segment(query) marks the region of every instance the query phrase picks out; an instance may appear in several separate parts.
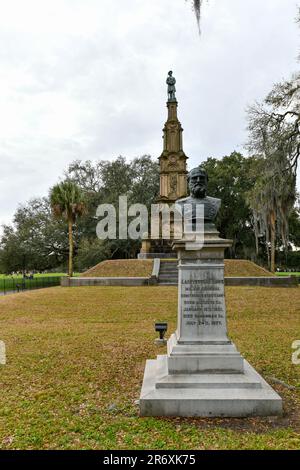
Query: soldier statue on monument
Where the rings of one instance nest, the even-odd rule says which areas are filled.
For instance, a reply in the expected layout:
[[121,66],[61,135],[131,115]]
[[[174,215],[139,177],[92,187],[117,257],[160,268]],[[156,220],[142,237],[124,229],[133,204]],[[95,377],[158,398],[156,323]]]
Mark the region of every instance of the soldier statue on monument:
[[173,78],[173,72],[171,71],[168,72],[168,77],[166,81],[166,82],[168,86],[168,101],[171,102],[176,102],[176,95],[175,97],[176,90],[176,86],[175,88],[176,80],[174,76]]

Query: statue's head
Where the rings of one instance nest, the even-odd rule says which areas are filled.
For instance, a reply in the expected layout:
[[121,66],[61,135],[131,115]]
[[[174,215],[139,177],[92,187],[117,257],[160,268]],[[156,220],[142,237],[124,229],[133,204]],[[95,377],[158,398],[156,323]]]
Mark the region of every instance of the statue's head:
[[208,180],[208,176],[206,171],[202,168],[201,167],[197,167],[197,168],[191,170],[189,174],[187,179],[190,191],[192,197],[199,199],[205,198],[206,196]]
[[172,76],[173,72],[174,71],[169,71],[168,74],[170,76]]

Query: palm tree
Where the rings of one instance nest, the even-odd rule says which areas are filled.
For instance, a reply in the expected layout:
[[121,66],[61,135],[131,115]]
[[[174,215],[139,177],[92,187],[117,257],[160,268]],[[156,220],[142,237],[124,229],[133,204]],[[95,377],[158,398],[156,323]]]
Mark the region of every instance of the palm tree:
[[69,266],[68,273],[71,278],[73,274],[73,226],[77,218],[83,215],[86,211],[86,206],[85,197],[80,187],[70,180],[67,180],[54,186],[50,191],[50,201],[53,214],[56,218],[63,218],[67,221],[68,225],[69,251]]

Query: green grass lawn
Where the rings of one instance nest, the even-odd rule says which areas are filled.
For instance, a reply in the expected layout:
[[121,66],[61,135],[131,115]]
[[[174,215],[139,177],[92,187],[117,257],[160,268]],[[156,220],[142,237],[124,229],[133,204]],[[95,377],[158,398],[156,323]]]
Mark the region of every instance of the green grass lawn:
[[[274,387],[284,400],[285,416],[273,418],[225,419],[140,418],[135,402],[139,397],[146,359],[166,352],[154,345],[154,321],[168,320],[170,335],[176,327],[177,287],[91,287],[69,288],[57,287],[0,297],[0,340],[5,341],[7,350],[7,364],[0,367],[0,448],[8,449],[300,449],[300,366],[291,365],[292,342],[300,338],[300,288],[272,288],[226,287],[229,332],[243,355]],[[278,379],[295,388],[290,389],[273,381]]]
[[300,276],[300,272],[277,272],[276,275],[279,276]]

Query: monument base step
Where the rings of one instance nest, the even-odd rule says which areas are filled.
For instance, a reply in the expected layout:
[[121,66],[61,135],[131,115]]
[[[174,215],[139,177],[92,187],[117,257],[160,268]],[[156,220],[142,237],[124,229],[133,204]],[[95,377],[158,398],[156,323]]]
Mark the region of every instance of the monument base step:
[[140,399],[140,416],[170,416],[193,417],[237,417],[260,416],[273,416],[282,414],[282,399],[255,370],[248,362],[244,360],[244,374],[202,374],[168,375],[167,356],[158,356],[157,360],[147,360],[146,365],[144,379]]
[[216,374],[243,374],[244,360],[233,343],[227,337],[221,337],[213,342],[213,338],[206,337],[206,340],[193,341],[192,339],[185,341],[178,341],[175,333],[169,338],[167,350],[168,352],[168,368],[169,374],[201,374],[205,373]]

